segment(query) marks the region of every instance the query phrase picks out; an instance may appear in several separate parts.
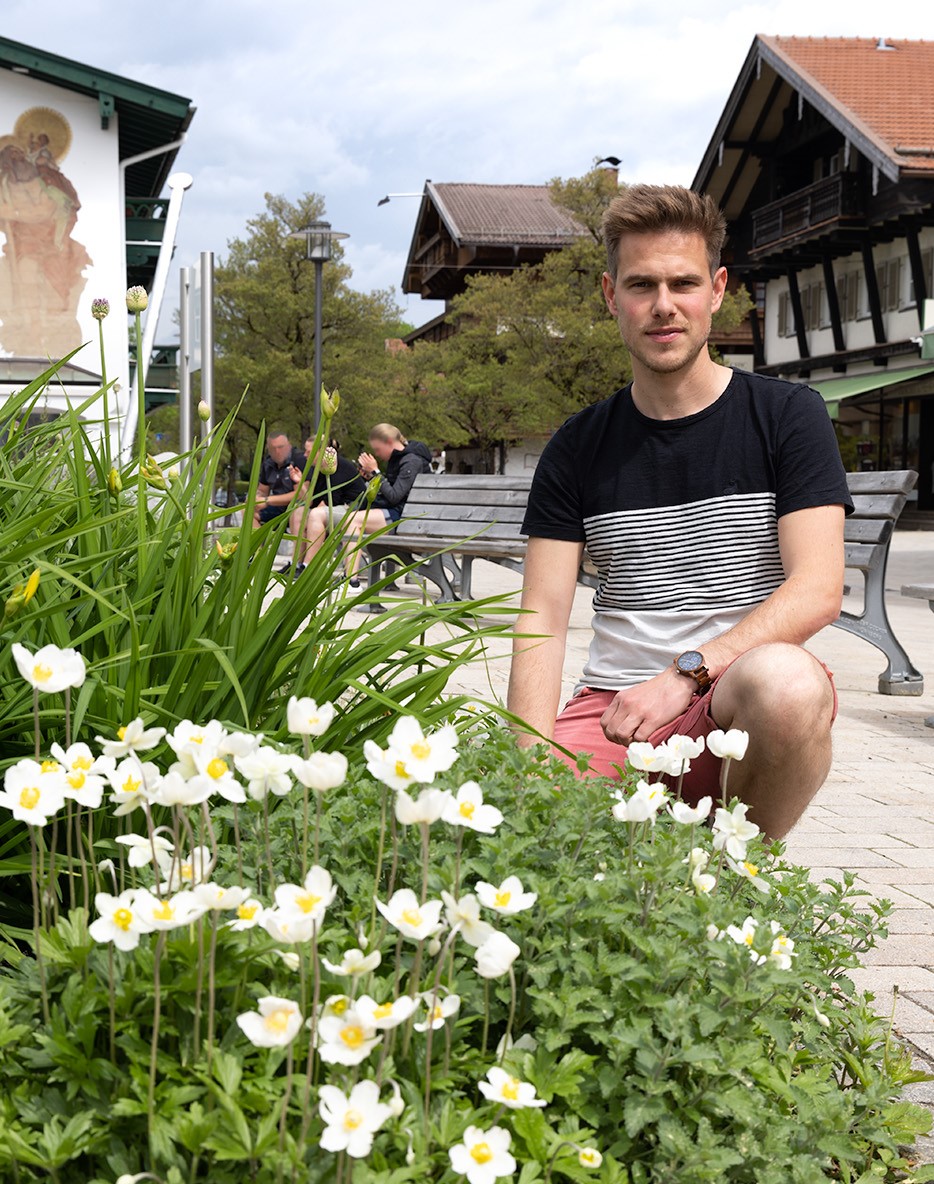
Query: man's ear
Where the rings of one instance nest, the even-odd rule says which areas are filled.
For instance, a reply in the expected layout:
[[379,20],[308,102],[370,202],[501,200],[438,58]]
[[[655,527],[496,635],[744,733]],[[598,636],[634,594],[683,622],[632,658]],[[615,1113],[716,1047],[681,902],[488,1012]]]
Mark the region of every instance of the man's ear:
[[615,294],[615,282],[608,272],[604,272],[602,278],[602,288],[605,300],[609,311],[614,318],[618,316]]
[[725,294],[728,276],[727,269],[721,266],[714,274],[712,282],[713,291],[711,312],[714,313],[719,310]]

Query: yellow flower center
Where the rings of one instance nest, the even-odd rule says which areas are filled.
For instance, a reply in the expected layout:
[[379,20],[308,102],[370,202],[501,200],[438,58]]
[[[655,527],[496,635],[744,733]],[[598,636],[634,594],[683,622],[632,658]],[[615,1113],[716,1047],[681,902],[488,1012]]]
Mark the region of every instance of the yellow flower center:
[[503,1098],[513,1101],[518,1100],[520,1081],[516,1077],[510,1077],[504,1084],[501,1091]]
[[125,907],[121,907],[114,912],[112,920],[114,925],[124,931],[128,931],[133,919],[131,911]]
[[459,805],[459,814],[463,817],[469,819],[475,814],[475,803],[466,800]]
[[52,677],[53,672],[51,668],[38,662],[33,668],[32,672],[34,681],[38,683],[44,683]]
[[431,755],[431,747],[426,741],[419,741],[411,746],[412,755],[418,760],[425,760]]
[[358,1025],[350,1024],[341,1029],[340,1036],[341,1040],[351,1049],[357,1049],[364,1043],[364,1033],[362,1028]]
[[320,716],[317,714],[308,716],[306,723],[307,727],[312,728],[318,725],[320,721]]
[[237,907],[238,918],[242,920],[251,920],[255,915],[259,906],[255,903],[244,903]]
[[418,908],[403,910],[401,914],[401,920],[408,925],[416,928],[422,924],[422,915]]
[[55,760],[47,759],[41,763],[41,772],[45,774],[58,772],[60,768],[59,764]]
[[405,763],[402,761],[397,760],[394,767],[395,776],[402,778],[408,778],[409,776]]
[[785,949],[788,944],[788,938],[784,935],[780,935],[775,938],[773,945],[781,949]]
[[755,934],[753,930],[751,930],[745,934],[744,937],[745,944],[752,947],[754,940]]
[[203,736],[199,735],[193,735],[189,737],[189,743],[202,744],[203,742]]
[[509,905],[512,895],[510,891],[497,891],[495,894],[495,902],[498,907],[506,907]]
[[133,794],[137,792],[142,784],[141,780],[133,778],[133,776],[129,775],[123,784],[122,791],[127,794]]
[[213,779],[217,780],[223,777],[228,771],[228,764],[222,759],[216,756],[207,764],[207,774]]
[[480,1142],[473,1145],[470,1149],[470,1155],[477,1164],[484,1164],[489,1162],[493,1157],[493,1153],[487,1142]]
[[348,1109],[345,1113],[343,1124],[345,1130],[355,1130],[360,1127],[363,1122],[363,1116],[359,1111],[352,1109]]
[[194,872],[192,863],[188,862],[182,862],[180,870],[181,880],[188,881],[192,880]]
[[92,761],[90,757],[80,756],[73,761],[72,767],[74,770],[78,770],[86,772],[89,771],[92,765]]
[[121,726],[118,730],[117,734],[120,741],[124,740],[126,735],[127,729],[125,726]]
[[86,779],[85,774],[79,770],[71,773],[67,776],[67,780],[70,786],[74,789],[80,789],[84,786]]
[[272,1031],[280,1034],[286,1031],[292,1013],[286,1009],[280,1008],[273,1011],[268,1015],[264,1019],[265,1026]]
[[330,1005],[330,1009],[334,1015],[339,1016],[343,1014],[347,1009],[349,1002],[348,997],[342,996],[335,999],[333,1003]]
[[169,921],[174,919],[175,915],[175,910],[168,901],[163,901],[158,906],[153,909],[153,916],[155,920],[164,921]]
[[742,866],[750,877],[754,878],[759,874],[759,870],[757,866],[750,862],[744,861]]
[[391,1002],[387,1002],[376,1007],[373,1014],[375,1019],[383,1019],[388,1017],[392,1014],[393,1006]]
[[306,893],[296,897],[296,903],[303,913],[307,914],[313,911],[316,906],[321,902],[321,897],[310,893]]
[[433,1010],[432,1016],[432,1020],[435,1021],[444,1018],[442,1007],[440,1005],[436,1004]]
[[34,809],[38,803],[41,797],[41,790],[37,787],[24,787],[20,793],[19,803],[21,807],[30,810]]
[[596,1165],[596,1153],[591,1149],[581,1149],[579,1157],[581,1163],[591,1165]]

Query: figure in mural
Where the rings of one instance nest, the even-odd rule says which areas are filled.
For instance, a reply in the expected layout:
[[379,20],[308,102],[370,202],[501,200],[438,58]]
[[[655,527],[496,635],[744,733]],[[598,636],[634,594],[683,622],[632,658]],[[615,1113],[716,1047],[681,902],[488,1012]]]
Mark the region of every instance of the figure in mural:
[[77,315],[78,303],[86,282],[82,272],[92,262],[84,246],[72,237],[80,207],[78,193],[59,167],[71,144],[71,130],[63,114],[45,107],[28,109],[17,120],[12,134],[0,137],[0,231],[5,239],[0,257],[0,350],[9,355],[57,359],[82,344]]

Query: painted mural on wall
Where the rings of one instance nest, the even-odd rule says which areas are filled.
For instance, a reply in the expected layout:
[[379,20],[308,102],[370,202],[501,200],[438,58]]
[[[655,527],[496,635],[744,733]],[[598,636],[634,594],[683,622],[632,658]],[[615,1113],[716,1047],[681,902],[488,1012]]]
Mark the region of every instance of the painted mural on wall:
[[78,304],[86,283],[83,272],[92,262],[84,246],[72,237],[81,203],[75,188],[60,167],[73,139],[68,121],[60,112],[48,107],[32,107],[18,116],[12,134],[0,135],[0,230],[6,238],[0,256],[0,350],[7,355],[57,359],[81,344],[82,339],[77,317]]

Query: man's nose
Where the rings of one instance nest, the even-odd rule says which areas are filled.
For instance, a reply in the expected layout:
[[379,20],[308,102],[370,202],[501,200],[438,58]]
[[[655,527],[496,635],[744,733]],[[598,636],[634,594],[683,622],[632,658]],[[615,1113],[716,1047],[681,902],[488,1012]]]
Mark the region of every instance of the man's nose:
[[666,284],[660,284],[657,289],[653,312],[658,316],[665,317],[670,316],[674,311],[674,307],[673,294]]

